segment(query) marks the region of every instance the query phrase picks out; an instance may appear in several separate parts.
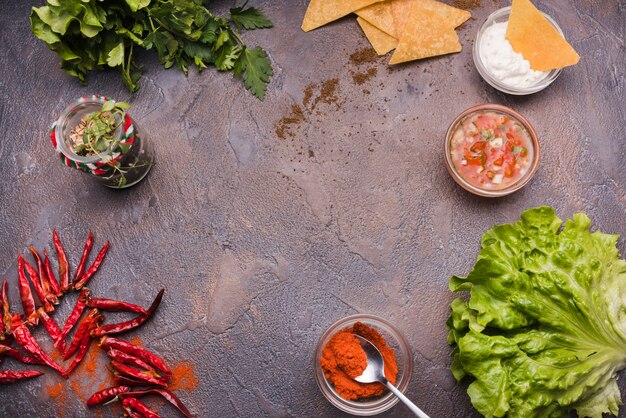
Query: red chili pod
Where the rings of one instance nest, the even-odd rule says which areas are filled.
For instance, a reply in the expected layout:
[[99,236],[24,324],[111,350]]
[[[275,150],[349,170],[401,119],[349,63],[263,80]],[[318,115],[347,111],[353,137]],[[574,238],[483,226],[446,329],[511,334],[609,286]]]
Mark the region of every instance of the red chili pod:
[[78,347],[76,355],[68,368],[64,373],[64,377],[67,377],[78,365],[82,360],[87,352],[92,341],[92,338],[89,331],[97,326],[95,322],[92,322],[89,327],[87,331],[83,333],[80,343]]
[[24,272],[24,260],[22,256],[18,254],[18,284],[21,302],[24,310],[24,314],[27,322],[33,325],[38,325],[38,316],[37,318],[35,303],[30,286]]
[[107,252],[110,244],[108,240],[101,249],[93,263],[77,282],[74,283],[74,287],[76,290],[80,290],[96,272],[101,264]]
[[187,418],[195,418],[195,415],[191,414],[187,408],[183,404],[177,396],[172,392],[166,389],[156,388],[139,391],[125,392],[119,395],[120,399],[124,399],[128,397],[133,398],[140,398],[144,396],[153,395],[161,396],[170,403],[180,412]]
[[89,231],[88,235],[79,264],[78,265],[72,282],[74,286],[77,284],[83,274],[86,263],[91,250],[93,245],[93,236],[91,231]]
[[13,332],[16,341],[25,351],[43,362],[43,363],[57,371],[63,375],[65,371],[49,357],[41,348],[24,323],[16,328]]
[[149,365],[145,362],[139,358],[134,356],[115,349],[110,349],[107,353],[108,357],[114,360],[137,367],[141,369],[144,369],[155,374],[156,372],[153,367]]
[[37,267],[37,271],[39,278],[41,287],[46,298],[50,303],[58,304],[59,300],[52,290],[47,274],[43,260],[39,254],[33,246],[29,246],[29,249],[35,260]]
[[101,349],[108,350],[113,348],[140,358],[157,369],[168,375],[172,374],[170,370],[163,359],[146,349],[120,339],[104,336],[100,342]]
[[39,299],[43,305],[46,312],[51,312],[55,309],[47,298],[44,290],[41,285],[40,279],[37,272],[34,268],[28,261],[24,260],[24,266],[27,272],[31,282]]
[[155,385],[160,386],[167,387],[167,381],[162,378],[161,377],[151,373],[142,371],[138,369],[120,362],[114,360],[109,364],[117,371],[122,374],[129,376],[129,377],[143,381],[148,385]]
[[6,345],[0,344],[0,355],[5,355],[14,359],[24,364],[35,365],[42,365],[44,364],[40,359],[30,356],[24,354],[20,351]]
[[62,357],[66,360],[72,356],[79,348],[83,343],[86,336],[90,337],[91,332],[89,332],[97,326],[98,322],[102,320],[102,317],[97,309],[92,309],[89,313],[80,323],[76,331],[73,339],[71,343]]
[[96,329],[94,333],[94,336],[98,337],[106,335],[110,335],[122,333],[137,328],[147,321],[154,313],[162,300],[163,294],[165,289],[161,289],[147,312],[131,320],[121,323],[104,325]]
[[50,260],[47,253],[46,249],[44,249],[44,265],[47,277],[48,277],[49,283],[51,287],[52,292],[58,297],[62,296],[63,292],[62,293],[61,287],[59,283],[55,277],[51,267]]
[[116,398],[120,393],[128,392],[132,389],[127,386],[117,386],[104,389],[95,393],[88,399],[87,404],[90,407],[106,403]]
[[146,314],[147,312],[143,307],[133,304],[121,301],[114,300],[110,299],[98,298],[90,298],[87,304],[88,307],[114,312],[133,312],[142,314]]
[[73,310],[67,319],[64,325],[62,332],[62,338],[64,341],[71,330],[80,318],[86,307],[90,292],[88,288],[84,288],[79,295],[77,301]]
[[53,241],[55,249],[57,254],[59,267],[59,276],[60,284],[62,292],[66,292],[70,290],[70,268],[68,260],[56,230],[53,230]]
[[115,383],[119,385],[129,386],[133,387],[140,386],[147,386],[147,383],[138,379],[134,379],[127,376],[123,375],[116,371],[113,371],[113,378]]
[[54,346],[58,348],[62,355],[64,355],[66,351],[65,341],[62,337],[62,332],[59,326],[55,320],[49,316],[40,308],[38,312],[40,319],[54,343]]
[[42,372],[32,370],[28,371],[20,371],[0,370],[0,383],[9,383],[21,380],[27,379],[39,376],[43,374]]
[[161,418],[161,416],[148,408],[145,404],[138,400],[134,398],[125,398],[122,402],[124,408],[130,415],[134,410],[138,412],[146,418]]
[[10,305],[8,297],[8,284],[6,280],[4,280],[1,288],[0,295],[0,305],[1,303],[0,309],[2,310],[4,331],[5,333],[9,333],[11,330],[11,324],[12,316],[10,312]]

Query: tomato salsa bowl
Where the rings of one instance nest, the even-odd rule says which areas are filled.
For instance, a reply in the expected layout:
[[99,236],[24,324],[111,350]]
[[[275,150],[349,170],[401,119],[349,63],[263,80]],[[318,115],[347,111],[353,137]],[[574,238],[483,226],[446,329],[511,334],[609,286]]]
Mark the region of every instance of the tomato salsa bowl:
[[453,179],[466,190],[477,195],[488,197],[498,197],[507,195],[520,189],[530,181],[538,167],[540,151],[536,132],[526,118],[508,107],[495,104],[483,104],[468,109],[455,118],[448,129],[445,140],[445,156],[446,166]]

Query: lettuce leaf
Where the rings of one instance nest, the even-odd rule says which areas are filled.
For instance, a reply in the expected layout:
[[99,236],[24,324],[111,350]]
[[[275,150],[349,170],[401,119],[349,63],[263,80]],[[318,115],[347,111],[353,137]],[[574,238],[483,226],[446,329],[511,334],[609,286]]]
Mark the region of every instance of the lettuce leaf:
[[513,224],[495,226],[484,234],[476,264],[467,277],[453,276],[450,281],[451,291],[469,291],[469,300],[455,299],[451,305],[452,311],[447,323],[449,343],[454,346],[451,370],[458,381],[468,375],[473,381],[468,388],[468,393],[475,408],[486,417],[568,417],[574,409],[580,417],[602,417],[603,412],[617,415],[621,402],[616,373],[626,366],[626,262],[622,260],[616,247],[618,236],[590,231],[591,220],[584,214],[576,214],[561,228],[562,222],[550,207],[540,207],[523,212],[520,220]]

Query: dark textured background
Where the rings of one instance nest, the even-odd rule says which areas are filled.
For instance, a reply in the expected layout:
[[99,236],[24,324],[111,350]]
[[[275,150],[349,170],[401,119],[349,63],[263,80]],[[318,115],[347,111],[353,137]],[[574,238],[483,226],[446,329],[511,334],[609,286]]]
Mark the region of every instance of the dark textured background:
[[[227,73],[191,71],[187,79],[177,70],[163,70],[152,53],[139,55],[145,71],[141,89],[132,99],[132,115],[155,145],[158,163],[144,182],[128,190],[112,191],[91,182],[89,177],[62,166],[53,153],[48,136],[49,125],[69,102],[82,95],[101,93],[121,100],[129,97],[116,71],[92,73],[85,88],[60,70],[57,56],[31,35],[28,22],[30,2],[0,1],[0,214],[0,274],[10,280],[13,305],[18,306],[15,256],[29,245],[51,249],[51,229],[57,228],[75,265],[88,230],[94,230],[97,248],[108,238],[113,243],[107,259],[90,286],[95,294],[148,305],[160,287],[168,288],[156,318],[133,334],[173,364],[184,359],[192,361],[200,383],[194,392],[178,392],[190,409],[201,416],[342,416],[322,396],[313,378],[313,352],[318,339],[329,323],[359,311],[379,314],[399,327],[411,344],[416,365],[407,395],[433,417],[475,417],[463,384],[456,384],[449,371],[450,355],[444,324],[454,295],[446,287],[451,274],[466,274],[474,262],[482,233],[495,224],[515,221],[523,209],[551,204],[563,219],[581,210],[589,214],[597,230],[625,234],[625,40],[625,1],[537,1],[539,7],[556,19],[582,58],[577,66],[566,69],[551,87],[530,97],[504,96],[484,83],[472,64],[471,50],[476,30],[489,13],[507,4],[484,0],[461,30],[462,53],[389,68],[385,59],[358,67],[350,63],[349,54],[368,45],[352,17],[307,34],[299,29],[306,1],[256,1],[275,23],[275,29],[246,34],[247,41],[265,46],[276,70],[264,104],[258,101]],[[538,132],[543,154],[535,180],[512,196],[492,200],[474,196],[457,187],[445,170],[442,152],[444,134],[450,121],[464,109],[482,102],[500,103],[516,109],[531,121]],[[0,387],[0,416],[90,416],[81,398],[99,385],[106,373],[103,360],[94,374],[65,381],[52,372],[36,380]],[[338,104],[321,104],[283,140],[276,137],[276,123],[302,101],[307,84],[338,78]],[[54,315],[62,320],[69,313],[75,297],[67,296]],[[370,70],[377,74],[362,85],[355,84],[353,74]],[[65,387],[64,397],[50,400],[48,387]],[[407,416],[407,411],[398,405],[385,416]],[[101,416],[114,415],[117,410],[110,406],[99,408]],[[162,407],[160,411],[172,417],[173,411]],[[218,10],[232,3],[218,2]]]

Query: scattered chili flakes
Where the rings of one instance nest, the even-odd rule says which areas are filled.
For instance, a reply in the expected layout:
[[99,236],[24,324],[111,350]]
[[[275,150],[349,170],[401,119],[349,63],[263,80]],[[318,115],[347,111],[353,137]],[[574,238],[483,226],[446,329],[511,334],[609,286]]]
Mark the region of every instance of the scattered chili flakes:
[[284,139],[288,136],[293,136],[292,125],[297,125],[301,123],[305,120],[303,112],[301,107],[297,104],[293,104],[291,110],[290,114],[280,119],[276,128],[276,134],[280,139]]

